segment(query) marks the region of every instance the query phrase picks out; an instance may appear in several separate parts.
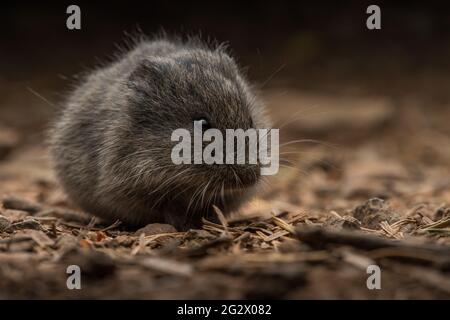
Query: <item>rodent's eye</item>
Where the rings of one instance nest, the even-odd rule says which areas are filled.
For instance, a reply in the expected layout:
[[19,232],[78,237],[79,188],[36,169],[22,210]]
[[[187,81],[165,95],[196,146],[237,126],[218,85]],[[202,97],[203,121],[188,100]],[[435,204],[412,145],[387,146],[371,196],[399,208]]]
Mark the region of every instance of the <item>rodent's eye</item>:
[[201,122],[202,126],[203,131],[204,130],[207,130],[211,128],[211,126],[208,120],[204,117],[198,117],[200,118],[196,118],[192,121],[197,122]]

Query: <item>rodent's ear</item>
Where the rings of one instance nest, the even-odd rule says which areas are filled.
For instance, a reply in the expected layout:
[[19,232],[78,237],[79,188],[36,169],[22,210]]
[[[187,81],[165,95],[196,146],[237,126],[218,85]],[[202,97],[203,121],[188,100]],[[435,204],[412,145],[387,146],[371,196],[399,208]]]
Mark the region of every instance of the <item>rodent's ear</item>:
[[130,75],[128,80],[130,87],[136,88],[140,88],[146,85],[150,80],[154,84],[159,83],[159,80],[164,80],[164,75],[167,70],[167,65],[163,62],[159,61],[155,61],[146,59],[146,60],[141,61],[135,69]]

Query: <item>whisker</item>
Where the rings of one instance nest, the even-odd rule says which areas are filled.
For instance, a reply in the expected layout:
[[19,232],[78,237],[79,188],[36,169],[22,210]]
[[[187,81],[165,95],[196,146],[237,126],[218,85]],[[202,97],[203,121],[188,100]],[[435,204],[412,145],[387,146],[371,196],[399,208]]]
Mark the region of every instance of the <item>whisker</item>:
[[338,147],[339,146],[329,143],[318,140],[312,139],[297,139],[299,140],[294,140],[286,142],[282,144],[280,144],[280,148],[285,146],[294,144],[299,143],[313,143],[331,148],[337,149]]
[[286,67],[286,64],[282,64],[279,68],[272,73],[259,87],[260,89],[264,88],[264,86],[268,84],[274,77]]
[[44,95],[40,94],[36,91],[30,87],[26,87],[27,90],[34,95],[49,105],[53,108],[57,110],[58,109],[60,109],[60,106],[59,106],[43,96]]

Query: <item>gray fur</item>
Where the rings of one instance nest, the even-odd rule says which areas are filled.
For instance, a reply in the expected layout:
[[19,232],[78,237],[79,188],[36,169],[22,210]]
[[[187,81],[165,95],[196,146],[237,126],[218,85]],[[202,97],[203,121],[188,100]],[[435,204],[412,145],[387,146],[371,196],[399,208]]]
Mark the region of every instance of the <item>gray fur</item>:
[[161,39],[152,41],[144,40],[118,60],[103,68],[90,73],[71,94],[52,131],[52,156],[56,172],[63,187],[72,200],[87,212],[112,221],[119,219],[129,224],[138,226],[154,222],[163,222],[172,224],[179,229],[186,229],[199,224],[201,217],[211,215],[211,205],[215,204],[226,213],[236,208],[260,181],[258,165],[173,165],[170,156],[174,142],[169,141],[172,131],[178,128],[193,129],[193,119],[206,116],[214,127],[223,130],[227,128],[268,128],[268,123],[263,114],[263,106],[256,98],[234,61],[221,47],[211,49],[198,42],[184,42]]

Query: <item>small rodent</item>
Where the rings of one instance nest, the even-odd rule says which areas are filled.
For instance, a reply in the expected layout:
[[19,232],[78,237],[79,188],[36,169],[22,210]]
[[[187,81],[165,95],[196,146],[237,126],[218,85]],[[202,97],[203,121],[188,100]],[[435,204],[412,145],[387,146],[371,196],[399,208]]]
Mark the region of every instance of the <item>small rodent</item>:
[[130,225],[139,226],[156,222],[172,224],[180,231],[200,225],[202,217],[211,217],[215,215],[211,209],[213,204],[220,208],[225,214],[237,208],[257,186],[261,178],[257,165],[239,165],[173,164],[170,157],[172,148],[171,133],[178,128],[193,130],[193,122],[200,119],[209,127],[221,130],[230,129],[269,128],[263,105],[256,97],[254,91],[245,79],[234,60],[222,46],[212,46],[197,40],[170,40],[166,38],[140,40],[129,52],[122,54],[118,60],[89,74],[81,80],[69,97],[51,132],[51,153],[55,169],[60,182],[70,198],[85,211],[111,221],[120,220]]

